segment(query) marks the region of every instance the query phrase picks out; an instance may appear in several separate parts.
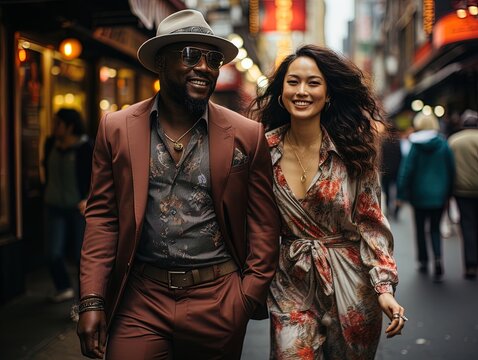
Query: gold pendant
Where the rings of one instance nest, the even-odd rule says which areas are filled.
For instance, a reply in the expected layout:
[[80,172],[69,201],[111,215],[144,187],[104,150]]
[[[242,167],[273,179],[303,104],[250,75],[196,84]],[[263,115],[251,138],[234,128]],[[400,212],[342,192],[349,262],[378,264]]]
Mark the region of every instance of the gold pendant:
[[174,150],[179,152],[183,150],[183,145],[182,143],[174,142],[173,146]]
[[305,173],[303,174],[302,175],[300,179],[301,183],[304,183],[306,181],[306,177]]

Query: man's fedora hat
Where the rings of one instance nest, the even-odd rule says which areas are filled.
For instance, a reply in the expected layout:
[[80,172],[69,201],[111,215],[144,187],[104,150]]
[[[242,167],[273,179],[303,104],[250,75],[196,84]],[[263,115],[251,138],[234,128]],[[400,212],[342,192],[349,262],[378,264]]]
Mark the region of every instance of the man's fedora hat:
[[156,36],[144,42],[140,47],[137,54],[139,60],[144,67],[154,72],[158,72],[155,68],[155,57],[159,49],[167,45],[180,42],[197,42],[212,45],[218,48],[224,55],[224,65],[234,59],[238,53],[238,49],[231,41],[215,35],[199,11],[189,9],[179,11],[170,15],[161,21],[158,27]]

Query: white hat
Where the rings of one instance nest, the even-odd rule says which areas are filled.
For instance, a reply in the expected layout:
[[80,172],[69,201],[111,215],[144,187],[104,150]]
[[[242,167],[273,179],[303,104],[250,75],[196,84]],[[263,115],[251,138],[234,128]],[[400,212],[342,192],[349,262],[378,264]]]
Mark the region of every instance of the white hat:
[[432,114],[428,114],[426,115],[421,112],[420,112],[415,115],[415,116],[413,120],[413,126],[417,131],[422,130],[439,130],[440,128],[438,119]]
[[473,128],[478,126],[478,112],[470,109],[466,109],[461,116],[461,119],[463,127],[469,128]]
[[170,15],[161,21],[157,29],[157,35],[143,43],[138,50],[137,56],[142,65],[153,72],[157,72],[155,65],[155,57],[158,51],[163,47],[170,44],[181,42],[198,42],[212,45],[218,48],[224,55],[224,65],[234,59],[238,53],[238,49],[231,41],[215,35],[200,12],[192,9],[188,9],[179,11]]

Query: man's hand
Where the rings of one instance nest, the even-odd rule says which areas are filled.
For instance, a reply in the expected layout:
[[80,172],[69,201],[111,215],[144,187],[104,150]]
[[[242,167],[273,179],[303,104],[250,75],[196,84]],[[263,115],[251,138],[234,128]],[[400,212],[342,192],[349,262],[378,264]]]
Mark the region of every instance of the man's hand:
[[106,317],[104,311],[87,311],[80,314],[79,320],[77,328],[77,333],[80,339],[81,349],[83,355],[93,359],[97,358],[102,359],[104,355],[106,338]]
[[84,217],[85,214],[86,207],[87,201],[87,200],[81,200],[78,204],[78,208],[80,212]]

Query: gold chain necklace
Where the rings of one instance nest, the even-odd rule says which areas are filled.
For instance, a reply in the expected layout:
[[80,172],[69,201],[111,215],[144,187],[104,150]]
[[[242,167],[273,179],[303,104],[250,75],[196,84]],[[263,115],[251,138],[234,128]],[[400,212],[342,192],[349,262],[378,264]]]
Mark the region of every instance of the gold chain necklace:
[[163,133],[167,139],[173,143],[173,146],[174,150],[179,152],[183,151],[184,147],[185,146],[181,143],[179,141],[191,131],[197,124],[201,119],[200,117],[188,130],[177,139],[175,140],[170,137],[163,131]]
[[305,182],[307,178],[306,174],[308,170],[308,166],[307,168],[304,168],[304,167],[290,139],[290,135],[288,131],[286,134],[286,136],[287,140],[302,170],[302,175],[300,178],[301,183],[305,183]]

